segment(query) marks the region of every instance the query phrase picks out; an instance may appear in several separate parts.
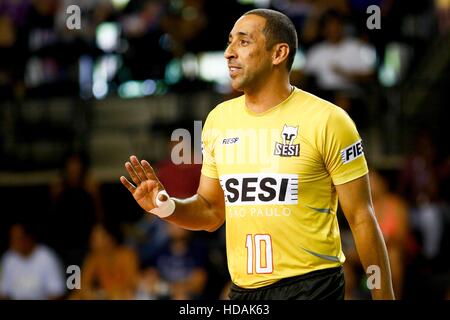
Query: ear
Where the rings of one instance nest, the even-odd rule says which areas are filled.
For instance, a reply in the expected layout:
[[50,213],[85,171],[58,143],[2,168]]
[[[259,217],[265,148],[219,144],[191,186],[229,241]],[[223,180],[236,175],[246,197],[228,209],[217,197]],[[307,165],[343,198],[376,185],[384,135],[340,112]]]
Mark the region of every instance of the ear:
[[276,66],[281,64],[285,61],[287,60],[290,51],[287,43],[279,43],[274,46],[273,51],[272,61],[273,65],[277,65]]
[[287,125],[285,124],[283,127],[283,129],[286,129]]

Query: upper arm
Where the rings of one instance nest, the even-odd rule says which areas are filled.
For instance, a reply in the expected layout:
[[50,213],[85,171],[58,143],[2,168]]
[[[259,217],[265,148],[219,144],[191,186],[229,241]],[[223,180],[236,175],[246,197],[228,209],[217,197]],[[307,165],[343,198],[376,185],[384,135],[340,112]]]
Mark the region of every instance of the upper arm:
[[368,219],[375,219],[371,197],[368,173],[366,175],[346,183],[339,185],[335,185],[341,207],[350,226],[356,226],[362,221]]

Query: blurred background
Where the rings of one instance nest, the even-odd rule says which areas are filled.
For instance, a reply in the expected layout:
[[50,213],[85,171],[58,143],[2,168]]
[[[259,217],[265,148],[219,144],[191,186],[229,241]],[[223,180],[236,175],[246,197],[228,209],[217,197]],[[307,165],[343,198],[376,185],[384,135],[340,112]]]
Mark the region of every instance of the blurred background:
[[[377,217],[388,247],[397,299],[450,299],[450,144],[446,137],[450,95],[450,0],[425,0],[414,2],[387,0],[271,0],[206,1],[195,0],[0,0],[0,294],[3,299],[224,299],[229,285],[223,227],[215,233],[184,231],[143,213],[119,181],[119,176],[125,174],[124,163],[132,153],[150,161],[170,194],[177,197],[186,197],[195,193],[202,165],[174,165],[170,160],[170,135],[175,128],[186,128],[195,140],[201,139],[194,131],[194,120],[204,120],[208,112],[221,101],[237,96],[230,86],[223,51],[235,20],[246,11],[258,7],[273,8],[286,14],[294,21],[299,37],[299,48],[291,75],[293,84],[333,102],[348,112],[355,122],[364,141],[366,156],[370,166],[373,197]],[[369,299],[370,295],[348,225],[340,212],[339,217],[346,262],[346,299]],[[71,265],[81,266],[81,290],[67,288],[67,268]],[[80,29],[68,28],[76,19],[70,5],[80,8]],[[371,4],[380,7],[379,18],[374,10],[366,12]]]

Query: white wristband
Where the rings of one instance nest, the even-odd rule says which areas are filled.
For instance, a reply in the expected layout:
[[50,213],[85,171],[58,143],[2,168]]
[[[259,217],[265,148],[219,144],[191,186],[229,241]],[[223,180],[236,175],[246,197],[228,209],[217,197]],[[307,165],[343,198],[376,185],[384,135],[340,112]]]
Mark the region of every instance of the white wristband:
[[[171,199],[167,192],[164,190],[160,190],[162,191],[159,191],[156,197],[156,205],[158,206],[149,211],[151,213],[156,215],[161,218],[165,218],[171,215],[175,210],[175,203],[173,199]],[[159,199],[160,195],[165,195],[167,199],[164,201],[160,201]]]

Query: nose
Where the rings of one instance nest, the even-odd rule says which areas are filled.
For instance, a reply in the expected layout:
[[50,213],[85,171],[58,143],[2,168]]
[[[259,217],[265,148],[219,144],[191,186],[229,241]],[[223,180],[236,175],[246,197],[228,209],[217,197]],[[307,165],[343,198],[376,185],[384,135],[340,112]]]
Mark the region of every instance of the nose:
[[228,59],[236,58],[236,54],[233,45],[233,43],[230,43],[225,50],[224,55],[225,59],[230,60]]

